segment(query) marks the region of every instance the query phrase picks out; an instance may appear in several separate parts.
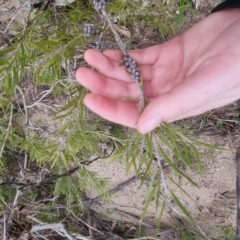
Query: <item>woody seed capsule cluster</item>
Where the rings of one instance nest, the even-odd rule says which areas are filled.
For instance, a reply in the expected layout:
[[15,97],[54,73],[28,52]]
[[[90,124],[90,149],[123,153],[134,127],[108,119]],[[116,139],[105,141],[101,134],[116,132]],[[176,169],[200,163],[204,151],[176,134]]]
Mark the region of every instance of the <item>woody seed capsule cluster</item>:
[[93,33],[94,35],[95,30],[96,30],[94,25],[92,24],[84,24],[84,30],[83,28],[84,32],[84,34],[86,37],[90,37]]
[[106,4],[105,0],[93,0],[93,5],[95,9],[99,12],[105,8]]
[[139,69],[137,65],[137,62],[128,55],[125,55],[124,58],[124,63],[126,67],[128,72],[130,73],[131,79],[132,79],[138,82],[140,81],[140,73]]

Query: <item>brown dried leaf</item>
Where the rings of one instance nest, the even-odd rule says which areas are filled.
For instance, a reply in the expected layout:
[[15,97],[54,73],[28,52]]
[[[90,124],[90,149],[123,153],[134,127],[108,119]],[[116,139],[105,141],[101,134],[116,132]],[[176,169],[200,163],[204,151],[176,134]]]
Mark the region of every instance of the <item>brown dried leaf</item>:
[[113,25],[116,30],[117,31],[122,34],[128,37],[129,38],[131,38],[131,34],[129,30],[123,26],[119,26],[115,24],[113,24]]

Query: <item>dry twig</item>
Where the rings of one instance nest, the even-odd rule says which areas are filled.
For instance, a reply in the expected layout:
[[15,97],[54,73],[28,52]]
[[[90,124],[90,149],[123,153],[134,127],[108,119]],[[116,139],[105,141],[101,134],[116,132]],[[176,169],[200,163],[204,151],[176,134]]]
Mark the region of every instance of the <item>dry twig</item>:
[[[110,19],[108,15],[105,10],[101,10],[102,15],[105,17],[112,32],[119,47],[125,56],[129,55],[128,54],[126,49],[119,35],[113,25],[113,24]],[[145,106],[145,100],[143,88],[141,85],[143,84],[143,80],[139,81],[141,82],[136,81],[136,83],[139,89],[140,99],[139,97],[140,113],[141,113]]]
[[88,224],[75,215],[72,211],[69,212],[79,221],[85,225],[90,229],[99,233],[102,235],[104,235],[104,233],[97,229]]
[[[30,232],[32,233],[45,230],[49,230],[50,228],[50,230],[59,231],[62,233],[64,234],[62,235],[66,237],[70,240],[75,240],[75,238],[69,233],[68,232],[65,228],[66,227],[62,224],[58,223],[59,224],[46,224],[35,226],[33,226]],[[88,239],[84,237],[83,236],[81,240],[88,240]]]
[[[133,177],[119,184],[114,188],[108,191],[108,194],[114,194],[122,190],[127,186],[133,183],[140,178],[136,177],[138,176],[133,176]],[[102,195],[99,196],[95,197],[96,198],[89,199],[89,201],[90,203],[99,201],[100,199],[101,201]]]

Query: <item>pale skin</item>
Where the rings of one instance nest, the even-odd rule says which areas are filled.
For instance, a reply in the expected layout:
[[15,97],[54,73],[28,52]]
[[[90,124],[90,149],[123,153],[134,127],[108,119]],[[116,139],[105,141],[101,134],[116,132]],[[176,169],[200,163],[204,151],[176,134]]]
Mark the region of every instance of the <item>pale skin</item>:
[[79,68],[76,73],[77,81],[92,92],[84,97],[84,104],[94,112],[107,120],[133,128],[144,134],[151,131],[163,122],[171,122],[193,116],[199,115],[207,111],[229,104],[240,98],[240,9],[233,9],[217,12],[210,15],[183,34],[163,44],[156,45],[145,49],[139,50],[129,51],[129,55],[137,61],[139,68],[144,81],[144,87],[145,97],[151,101],[140,115],[138,102],[136,100],[139,96],[139,89],[129,75],[125,67],[120,65],[122,61],[123,55],[120,51],[114,50],[107,50],[102,53],[95,50],[87,50],[85,53],[85,60],[99,72],[93,71],[87,68]]

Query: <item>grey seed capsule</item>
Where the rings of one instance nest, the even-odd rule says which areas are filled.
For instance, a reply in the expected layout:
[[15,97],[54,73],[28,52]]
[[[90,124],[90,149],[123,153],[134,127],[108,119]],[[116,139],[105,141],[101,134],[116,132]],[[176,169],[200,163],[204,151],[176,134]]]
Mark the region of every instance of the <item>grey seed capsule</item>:
[[140,72],[138,71],[136,71],[135,76],[140,76]]
[[132,65],[131,66],[130,64],[130,68],[133,69],[136,67]]
[[84,35],[88,37],[92,35],[95,31],[95,28],[93,24],[85,24],[83,29],[84,33]]
[[131,79],[135,80],[135,75],[131,74],[130,78],[131,76]]
[[136,65],[137,65],[135,61],[130,64],[136,67]]
[[130,67],[128,67],[127,70],[130,74],[131,72],[132,71]]

